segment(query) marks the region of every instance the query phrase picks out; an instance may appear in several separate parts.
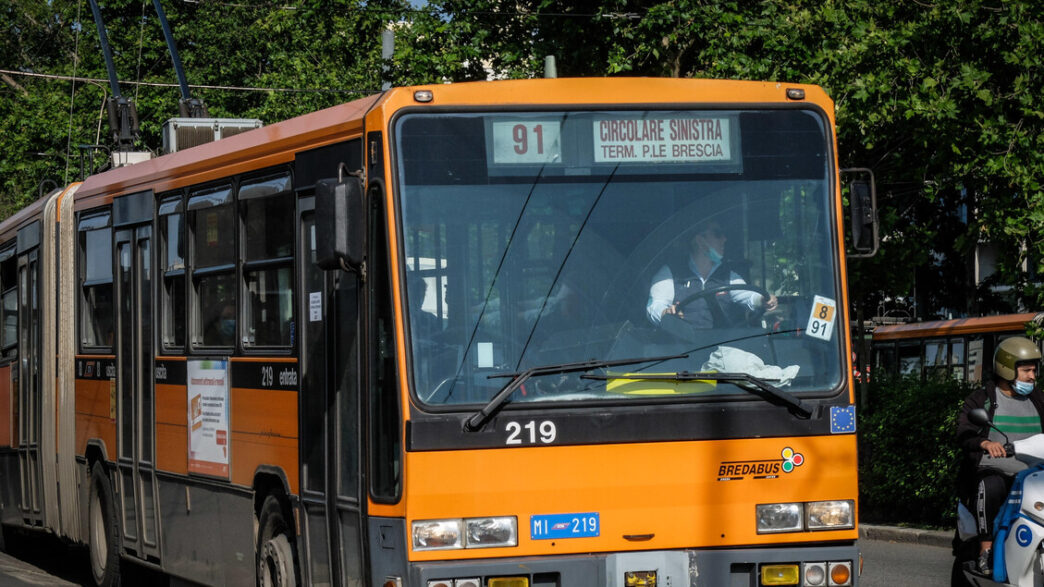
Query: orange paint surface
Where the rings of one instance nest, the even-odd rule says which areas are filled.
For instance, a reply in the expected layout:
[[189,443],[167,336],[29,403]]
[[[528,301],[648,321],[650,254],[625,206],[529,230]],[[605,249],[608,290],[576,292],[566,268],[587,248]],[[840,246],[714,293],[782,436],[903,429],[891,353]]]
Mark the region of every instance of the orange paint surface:
[[[544,447],[407,454],[406,501],[408,524],[414,520],[493,516],[517,516],[519,541],[518,547],[410,553],[411,561],[457,558],[477,558],[639,550],[728,547],[833,540],[856,540],[857,530],[757,535],[755,515],[756,504],[857,499],[856,436],[839,436],[616,445]],[[552,540],[530,539],[530,515],[599,512],[601,529],[599,537]],[[741,480],[719,481],[722,462],[774,460],[782,464],[785,447],[801,454],[804,462],[789,473],[780,471],[775,478],[757,479],[748,474]],[[624,539],[625,535],[654,535],[641,543]]]
[[188,461],[187,400],[186,386],[156,384],[156,462],[158,470],[179,474],[187,474]]
[[290,485],[291,492],[297,494],[298,488],[298,393],[292,391],[231,388],[230,424],[231,482],[249,486],[258,467],[262,465],[274,466],[282,469]]
[[77,379],[75,385],[76,407],[76,445],[78,454],[85,454],[88,441],[99,438],[104,443],[110,459],[115,458],[116,442],[116,421],[111,416],[111,406],[110,394],[111,382],[107,380],[91,380]]

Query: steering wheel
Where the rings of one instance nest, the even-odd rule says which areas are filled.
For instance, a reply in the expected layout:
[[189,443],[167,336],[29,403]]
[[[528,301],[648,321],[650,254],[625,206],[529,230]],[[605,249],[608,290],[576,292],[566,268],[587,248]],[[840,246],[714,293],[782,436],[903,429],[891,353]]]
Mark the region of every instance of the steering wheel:
[[683,308],[694,301],[701,298],[709,298],[723,292],[734,291],[748,291],[756,293],[762,296],[762,305],[757,309],[752,311],[748,311],[748,321],[753,321],[762,315],[765,311],[764,303],[768,301],[770,295],[768,291],[761,287],[753,284],[741,283],[743,284],[729,284],[699,291],[687,296],[675,304],[679,308]]

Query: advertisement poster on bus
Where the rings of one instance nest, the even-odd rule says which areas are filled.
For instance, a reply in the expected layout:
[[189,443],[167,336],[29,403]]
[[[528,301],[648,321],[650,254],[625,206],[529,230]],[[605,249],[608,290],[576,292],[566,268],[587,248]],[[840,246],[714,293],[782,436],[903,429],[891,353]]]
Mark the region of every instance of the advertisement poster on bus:
[[227,360],[188,360],[187,365],[188,384],[187,389],[188,399],[189,449],[188,472],[225,478],[229,477],[229,369]]

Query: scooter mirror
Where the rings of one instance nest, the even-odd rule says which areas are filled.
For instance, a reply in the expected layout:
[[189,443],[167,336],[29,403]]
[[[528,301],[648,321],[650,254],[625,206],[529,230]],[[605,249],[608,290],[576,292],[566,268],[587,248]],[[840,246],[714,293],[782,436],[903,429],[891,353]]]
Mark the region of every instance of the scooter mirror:
[[986,410],[981,408],[974,408],[968,414],[968,418],[971,423],[980,426],[989,426],[990,422],[988,414]]

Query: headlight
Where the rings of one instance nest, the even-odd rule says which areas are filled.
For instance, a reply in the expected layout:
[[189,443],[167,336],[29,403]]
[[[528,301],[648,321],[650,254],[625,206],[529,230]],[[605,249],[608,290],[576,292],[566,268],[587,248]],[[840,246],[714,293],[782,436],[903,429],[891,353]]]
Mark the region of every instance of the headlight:
[[516,517],[505,517],[477,518],[465,520],[466,530],[466,548],[479,548],[517,546],[517,526]]
[[845,529],[854,527],[853,501],[832,501],[810,502],[806,506],[808,529],[813,530]]
[[413,550],[418,551],[517,546],[517,518],[513,516],[480,518],[435,520],[421,520],[412,522]]
[[799,531],[803,530],[803,503],[784,503],[782,504],[765,504],[756,506],[757,532],[762,533],[787,532]]
[[455,549],[463,548],[462,520],[436,520],[416,521],[412,523],[413,546],[414,550],[432,550]]

